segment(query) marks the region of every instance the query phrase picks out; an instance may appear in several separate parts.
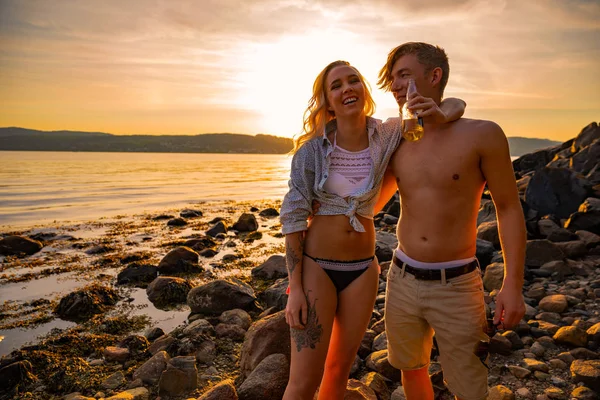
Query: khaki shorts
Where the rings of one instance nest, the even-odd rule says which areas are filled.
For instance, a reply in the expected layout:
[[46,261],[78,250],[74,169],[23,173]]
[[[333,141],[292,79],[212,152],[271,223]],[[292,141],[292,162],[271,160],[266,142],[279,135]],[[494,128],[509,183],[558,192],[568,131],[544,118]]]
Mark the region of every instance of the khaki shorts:
[[490,340],[485,333],[485,308],[483,296],[483,286],[480,269],[448,280],[444,285],[441,281],[416,280],[414,276],[395,265],[391,265],[388,273],[385,306],[385,322],[388,345],[388,356],[390,364],[401,370],[417,370],[429,365],[434,331],[439,349],[441,363],[446,384],[456,397],[467,400],[478,400],[487,398],[487,369],[474,352],[480,340]]

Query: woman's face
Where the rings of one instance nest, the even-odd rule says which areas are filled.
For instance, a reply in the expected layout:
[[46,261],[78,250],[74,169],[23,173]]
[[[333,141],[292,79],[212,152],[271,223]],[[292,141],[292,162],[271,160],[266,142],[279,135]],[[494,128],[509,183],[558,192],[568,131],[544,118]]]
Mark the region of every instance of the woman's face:
[[354,116],[358,114],[364,113],[365,99],[365,88],[355,69],[349,66],[343,65],[339,65],[330,70],[325,80],[325,88],[328,110],[333,112],[337,118],[348,116]]

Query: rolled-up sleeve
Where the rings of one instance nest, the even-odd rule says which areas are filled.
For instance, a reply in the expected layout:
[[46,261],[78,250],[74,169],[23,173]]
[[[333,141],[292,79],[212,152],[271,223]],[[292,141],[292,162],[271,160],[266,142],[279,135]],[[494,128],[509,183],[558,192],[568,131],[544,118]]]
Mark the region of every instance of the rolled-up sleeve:
[[282,233],[285,235],[296,232],[307,230],[308,225],[307,220],[312,211],[313,190],[314,186],[315,174],[314,152],[310,152],[310,144],[306,143],[293,155],[291,166],[289,185],[289,190],[283,200],[280,212],[280,221],[282,225]]

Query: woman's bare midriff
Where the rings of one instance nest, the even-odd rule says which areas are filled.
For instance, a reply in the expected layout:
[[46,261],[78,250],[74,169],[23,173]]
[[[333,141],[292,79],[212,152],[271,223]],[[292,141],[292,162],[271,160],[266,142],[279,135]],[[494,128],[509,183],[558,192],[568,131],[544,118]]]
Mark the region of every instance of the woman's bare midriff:
[[359,220],[364,227],[366,232],[358,232],[353,229],[349,222],[349,218],[343,215],[326,216],[318,215],[313,217],[306,234],[305,245],[305,252],[313,257],[337,260],[354,260],[367,258],[373,256],[375,251],[375,232],[373,220],[361,216],[357,216]]

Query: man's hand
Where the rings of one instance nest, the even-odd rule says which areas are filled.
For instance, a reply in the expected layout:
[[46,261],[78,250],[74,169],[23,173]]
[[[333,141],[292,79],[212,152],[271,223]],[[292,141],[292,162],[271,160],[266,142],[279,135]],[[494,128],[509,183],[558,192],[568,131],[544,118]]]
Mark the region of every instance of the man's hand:
[[307,322],[307,300],[301,288],[294,290],[290,290],[286,307],[285,316],[286,321],[291,328],[303,330]]
[[423,118],[427,118],[434,123],[439,124],[447,122],[448,116],[444,112],[432,98],[427,98],[422,96],[417,92],[410,94],[410,98],[407,103],[407,107],[412,111],[417,113],[418,117]]
[[501,328],[506,329],[511,329],[519,323],[525,314],[525,304],[521,289],[512,285],[503,285],[503,286],[496,297],[496,306],[493,323],[496,325],[500,324]]

